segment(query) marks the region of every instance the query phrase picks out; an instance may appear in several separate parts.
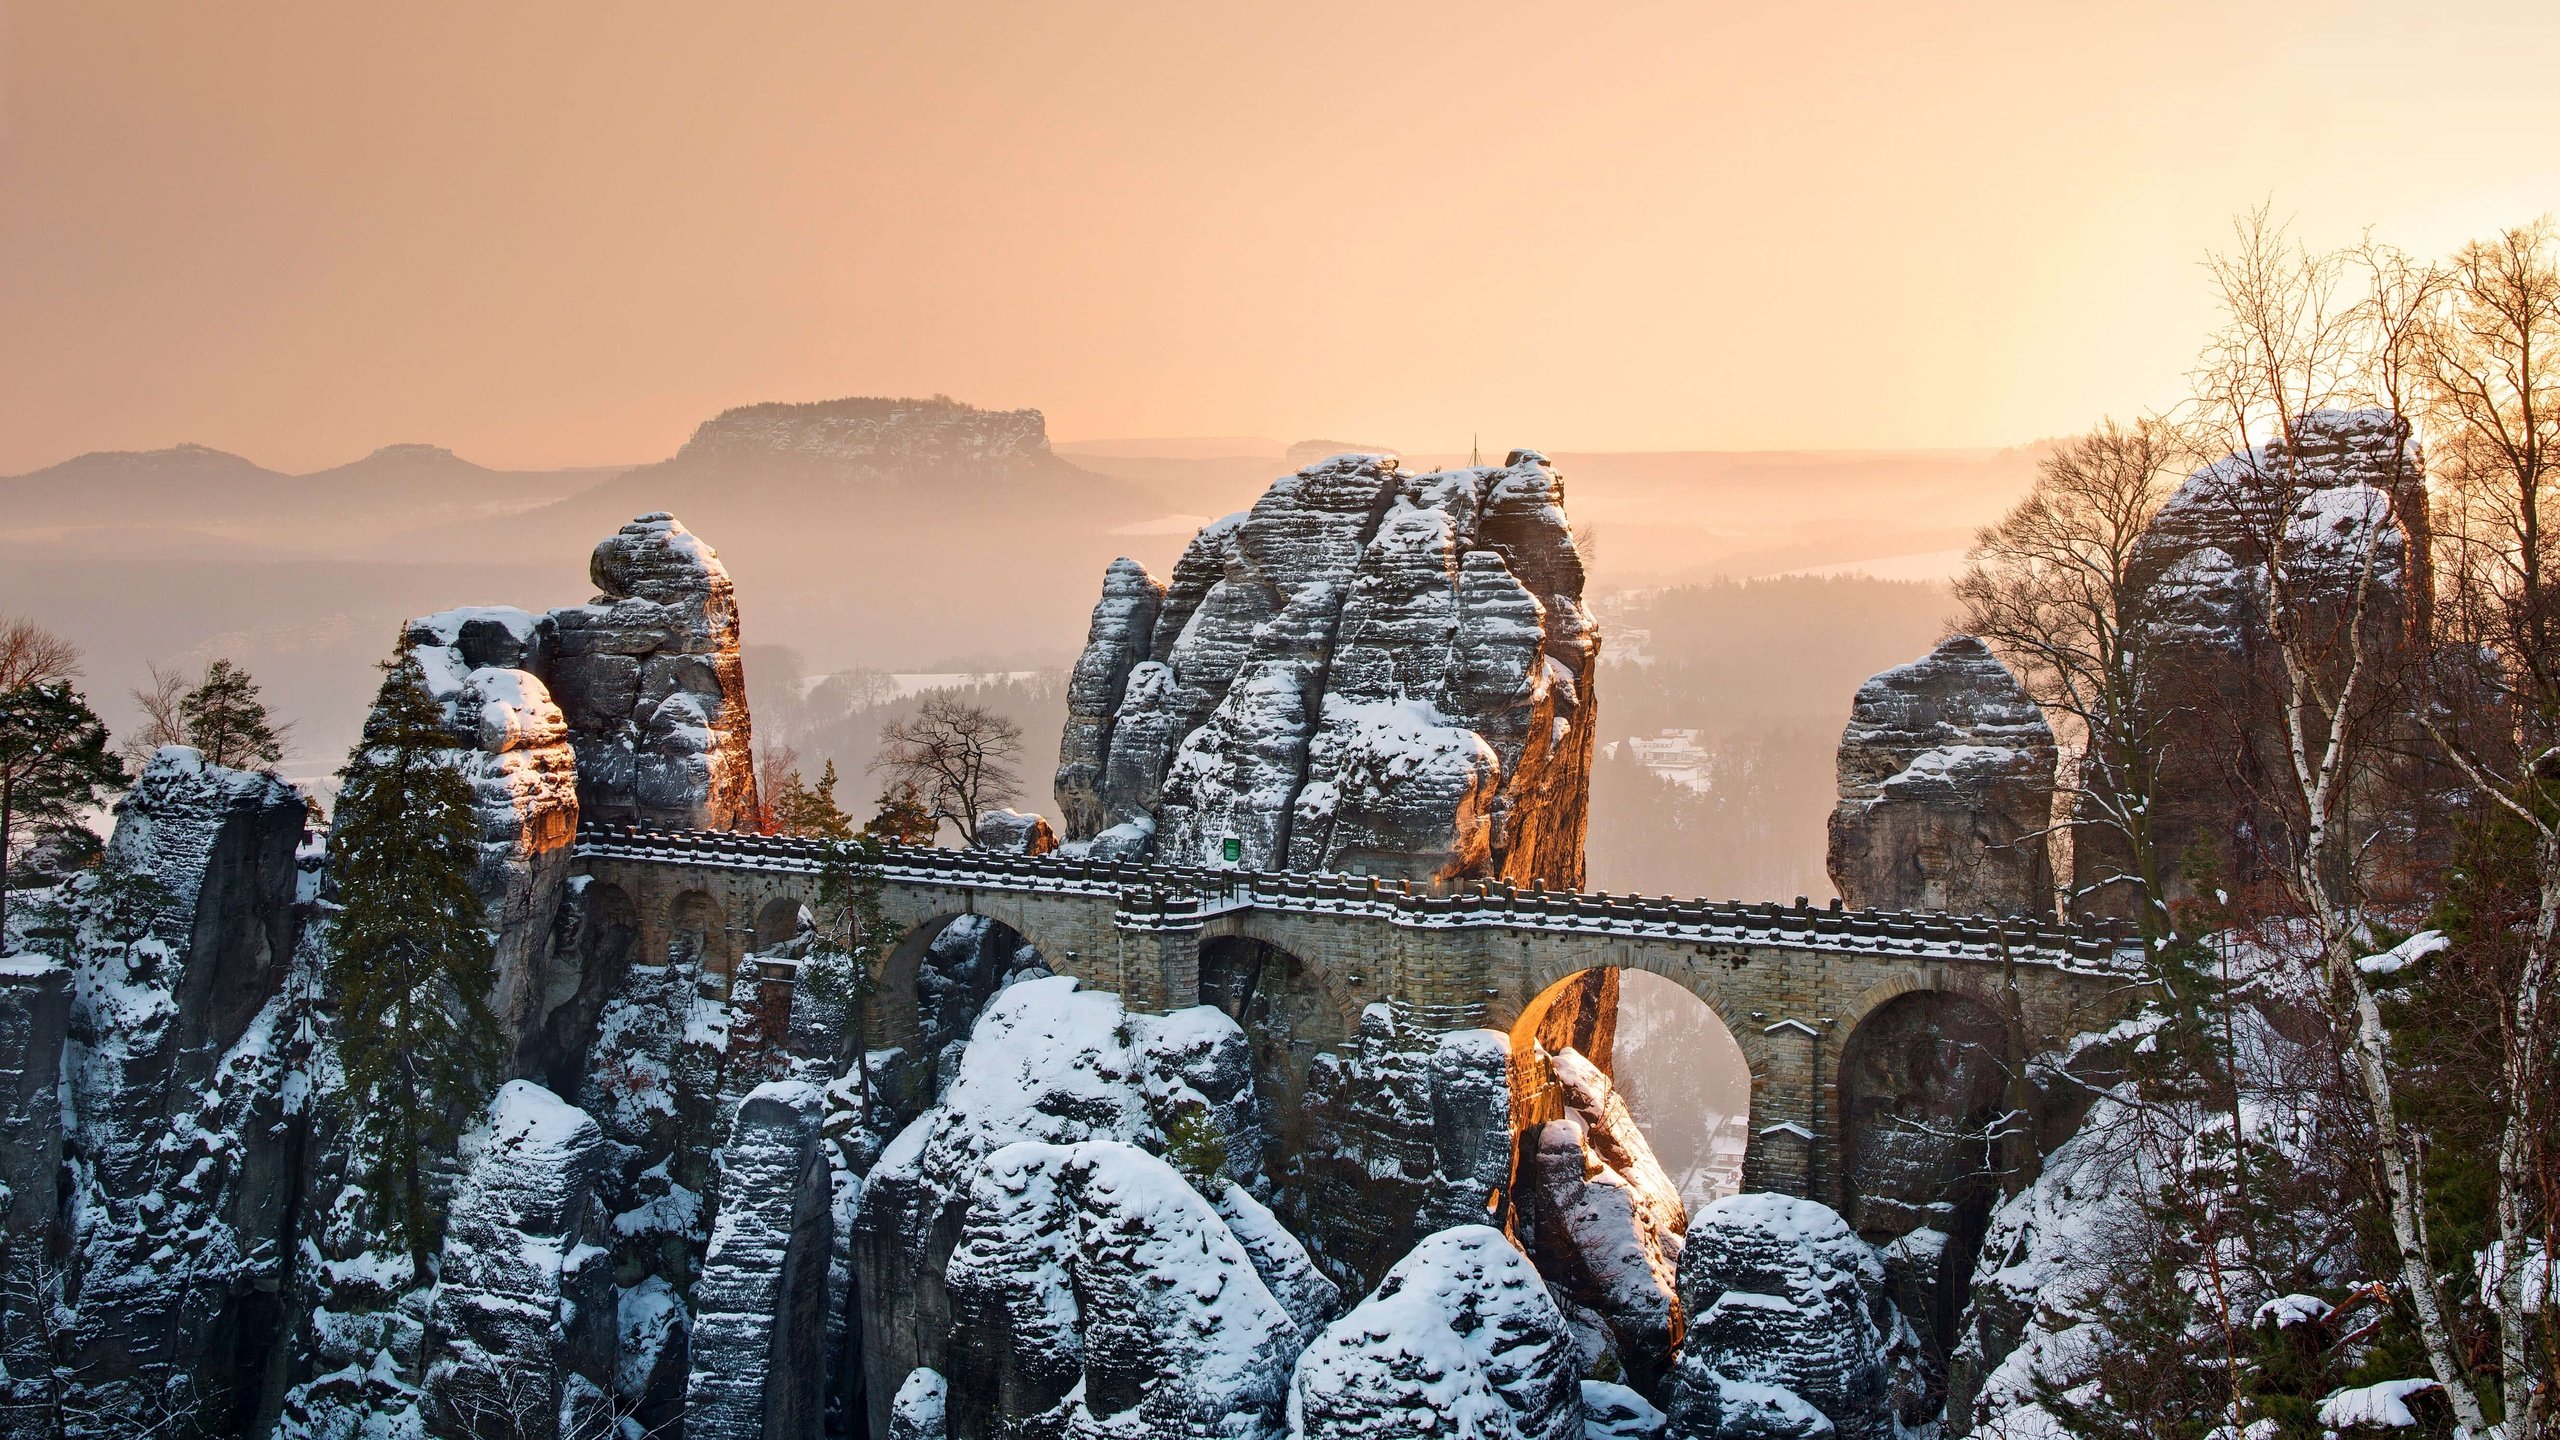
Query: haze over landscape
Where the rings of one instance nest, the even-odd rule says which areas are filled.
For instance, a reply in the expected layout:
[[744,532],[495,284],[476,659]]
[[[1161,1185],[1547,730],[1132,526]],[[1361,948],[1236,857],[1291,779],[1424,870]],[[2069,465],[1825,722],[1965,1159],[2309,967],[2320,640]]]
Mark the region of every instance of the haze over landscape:
[[[2376,231],[2413,247],[2470,234],[2560,173],[2462,147],[2400,162],[2431,128],[2507,129],[2541,103],[2531,56],[2556,23],[2536,7],[2483,8],[2427,29],[2426,69],[2465,77],[2332,100],[2336,77],[2397,65],[2412,17],[2372,5],[2314,35],[2292,34],[2281,7],[2190,7],[2133,23],[2083,11],[1862,6],[1842,15],[1641,6],[1573,27],[1480,8],[1157,16],[1000,6],[903,13],[804,4],[733,17],[569,6],[358,19],[321,6],[226,14],[88,6],[20,10],[0,43],[0,270],[44,283],[0,285],[1,606],[83,634],[108,714],[147,667],[239,658],[300,723],[293,773],[316,780],[338,763],[389,628],[440,597],[580,598],[574,554],[629,514],[671,508],[721,549],[745,588],[749,644],[789,648],[807,677],[857,666],[908,672],[1063,670],[1080,641],[1092,580],[1119,553],[1163,570],[1198,523],[1240,507],[1333,436],[1435,465],[1527,444],[1558,457],[1600,595],[1807,571],[1933,582],[2024,488],[2040,438],[2174,397],[2208,301],[2194,258],[2270,193],[2314,239]],[[736,457],[671,459],[712,415],[743,404],[942,392],[988,409],[1039,408],[1064,463],[962,505],[889,462],[858,488]],[[1801,767],[1815,774],[1855,678],[1926,641],[1925,602],[1880,590],[1898,644],[1840,647],[1823,709],[1787,715]],[[2250,144],[2317,113],[2331,143],[2285,146],[2277,183]],[[1806,838],[1829,800],[1817,783],[1786,798]],[[1511,83],[1415,103],[1477,71]],[[749,672],[779,704],[781,655]],[[1742,883],[1709,865],[1691,889]]]

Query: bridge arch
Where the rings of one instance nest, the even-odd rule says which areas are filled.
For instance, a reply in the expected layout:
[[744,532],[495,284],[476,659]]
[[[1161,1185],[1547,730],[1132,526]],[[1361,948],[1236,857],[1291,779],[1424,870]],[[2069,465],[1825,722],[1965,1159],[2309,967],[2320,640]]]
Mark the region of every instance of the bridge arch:
[[[974,909],[953,909],[910,921],[886,957],[879,978],[875,1043],[902,1048],[927,1061],[953,1040],[965,1038],[970,1024],[1001,981],[1015,955],[1025,947],[1036,953],[1042,965],[1058,968],[1038,940],[1011,923]],[[928,974],[927,960],[961,922],[973,922],[967,942],[982,953],[959,961],[970,972],[956,975]],[[966,994],[940,993],[954,984],[966,989]],[[993,964],[992,973],[976,974],[977,967]]]
[[1538,1052],[1574,1048],[1609,1076],[1662,1164],[1693,1209],[1740,1188],[1757,1083],[1740,1032],[1681,975],[1650,966],[1602,966],[1571,971],[1539,991],[1511,1026],[1511,1082],[1516,1132],[1562,1116],[1565,1102],[1550,1082]]
[[725,977],[734,969],[735,953],[723,908],[711,894],[700,888],[687,888],[668,900],[663,934],[667,937],[667,954],[662,957],[644,957],[658,964],[683,959],[697,962],[705,974],[716,973]]
[[785,894],[767,900],[758,911],[752,930],[752,949],[761,952],[787,945],[798,935],[805,917],[813,916],[814,908],[797,894]]
[[1508,1031],[1514,1028],[1533,1003],[1562,981],[1578,973],[1603,969],[1639,970],[1658,975],[1686,989],[1714,1013],[1740,1049],[1752,1079],[1756,1111],[1760,1088],[1768,1076],[1773,1056],[1766,1030],[1751,1021],[1752,1010],[1740,996],[1730,992],[1716,971],[1699,961],[1695,953],[1645,945],[1618,945],[1598,954],[1559,954],[1536,959],[1529,965],[1525,996],[1503,998],[1489,1007],[1488,1022]]
[[2002,1175],[2031,1141],[2011,1109],[2023,1101],[2016,1074],[2025,1053],[2018,1029],[1992,986],[1915,972],[1880,982],[1863,995],[1839,1049],[1837,1079],[1840,1160],[1833,1203],[1861,1236],[1892,1253],[1907,1238],[1909,1276],[1921,1303],[1913,1317],[1940,1378],[1955,1340],[1966,1297],[1962,1292],[2000,1194]]

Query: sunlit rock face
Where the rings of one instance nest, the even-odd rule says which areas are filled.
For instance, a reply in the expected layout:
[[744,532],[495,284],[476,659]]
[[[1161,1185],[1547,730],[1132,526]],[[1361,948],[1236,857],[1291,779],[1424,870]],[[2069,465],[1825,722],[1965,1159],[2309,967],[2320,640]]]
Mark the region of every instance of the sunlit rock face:
[[1976,638],[1958,634],[1917,661],[1882,672],[1860,686],[1838,753],[1840,800],[1829,825],[1828,873],[1851,907],[2012,915],[2051,910],[2051,869],[2043,834],[2050,826],[2057,748],[2045,718],[2008,669]]
[[[2291,763],[2279,722],[2285,685],[2282,657],[2273,637],[2269,557],[2279,543],[2303,653],[2342,669],[2352,649],[2345,621],[2360,599],[2370,674],[2390,675],[2409,646],[2426,644],[2431,563],[2424,460],[2406,422],[2383,409],[2315,411],[2298,418],[2291,445],[2281,438],[2199,469],[2162,505],[2133,553],[2132,574],[2140,589],[2140,623],[2152,653],[2145,715],[2180,737],[2164,754],[2152,824],[2172,897],[2187,895],[2185,860],[2210,858],[2228,889],[2251,883],[2286,865],[2286,819],[2266,798],[2281,792]],[[2381,881],[2422,862],[2387,818],[2415,803],[2422,777],[2408,764],[2381,763],[2358,777],[2359,796],[2350,809],[2384,832],[2363,854],[2367,871]],[[2076,848],[2076,883],[2102,910],[2125,911],[2123,847],[2103,827],[2083,827]]]
[[1599,632],[1582,602],[1583,568],[1563,512],[1563,483],[1541,455],[1521,450],[1503,466],[1408,475],[1389,456],[1339,455],[1278,480],[1252,509],[1203,528],[1162,585],[1125,559],[1110,568],[1072,689],[1056,789],[1071,843],[1183,863],[1218,863],[1231,840],[1246,867],[1366,872],[1415,879],[1479,876],[1581,883]]
[[579,816],[578,763],[566,723],[545,679],[551,657],[551,628],[545,618],[508,607],[468,607],[413,619],[403,628],[402,644],[443,713],[445,729],[457,747],[458,770],[471,787],[479,833],[479,859],[474,882],[496,933],[494,1010],[512,1035],[523,1035],[536,1024],[550,990],[575,990],[577,976],[548,953]]
[[1688,1218],[1683,1201],[1606,1073],[1571,1049],[1544,1057],[1563,1113],[1524,1132],[1517,1181],[1518,1229],[1541,1274],[1593,1322],[1595,1333],[1582,1342],[1589,1363],[1606,1357],[1640,1390],[1651,1390],[1664,1373],[1683,1326],[1676,1274]]

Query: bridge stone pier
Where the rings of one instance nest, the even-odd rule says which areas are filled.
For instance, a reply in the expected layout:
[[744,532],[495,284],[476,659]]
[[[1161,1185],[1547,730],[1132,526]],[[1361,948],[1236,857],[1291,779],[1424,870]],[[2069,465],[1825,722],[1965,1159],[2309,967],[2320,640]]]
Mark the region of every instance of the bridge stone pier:
[[[1868,1034],[1908,1036],[1911,1004],[1951,1005],[1986,1020],[2028,1055],[2124,1017],[2139,1003],[2121,931],[2018,920],[1525,890],[1492,883],[1441,894],[1359,876],[1256,873],[893,845],[882,864],[885,910],[904,935],[886,967],[867,1038],[874,1047],[911,1043],[916,1033],[915,977],[926,944],[954,917],[978,914],[1018,932],[1053,968],[1150,1012],[1217,1003],[1247,1024],[1286,1031],[1273,1043],[1297,1081],[1312,1056],[1353,1039],[1363,1008],[1384,1003],[1423,1029],[1510,1029],[1548,987],[1588,969],[1644,969],[1675,981],[1710,1006],[1737,1040],[1752,1074],[1745,1186],[1845,1202],[1856,1119],[1859,1049]],[[817,911],[823,846],[787,838],[590,823],[581,831],[573,864],[588,879],[590,912],[617,915],[635,931],[635,955],[662,955],[679,943],[698,947],[707,969],[728,974],[744,956],[788,941],[803,908]],[[1541,1096],[1514,1088],[1514,1125],[1540,1119]],[[1284,1129],[1295,1086],[1269,1098]]]

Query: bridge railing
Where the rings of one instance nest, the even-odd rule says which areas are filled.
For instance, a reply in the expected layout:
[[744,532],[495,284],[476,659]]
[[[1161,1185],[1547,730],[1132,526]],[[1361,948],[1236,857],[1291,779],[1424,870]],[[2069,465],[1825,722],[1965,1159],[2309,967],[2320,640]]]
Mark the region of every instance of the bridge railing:
[[[1819,908],[1800,895],[1793,904],[1548,890],[1473,879],[1436,887],[1370,876],[1252,871],[889,843],[883,847],[883,867],[895,877],[983,886],[1057,888],[1116,895],[1120,913],[1165,922],[1237,908],[1355,911],[1420,926],[1510,925],[1631,936],[1751,940],[1826,947],[1949,952],[2046,964],[2108,967],[2134,938],[2122,923],[2086,921],[2065,925],[2048,918],[1845,910],[1836,901]],[[829,842],[793,837],[678,829],[641,823],[590,821],[581,826],[577,848],[584,857],[818,873],[830,859]]]

